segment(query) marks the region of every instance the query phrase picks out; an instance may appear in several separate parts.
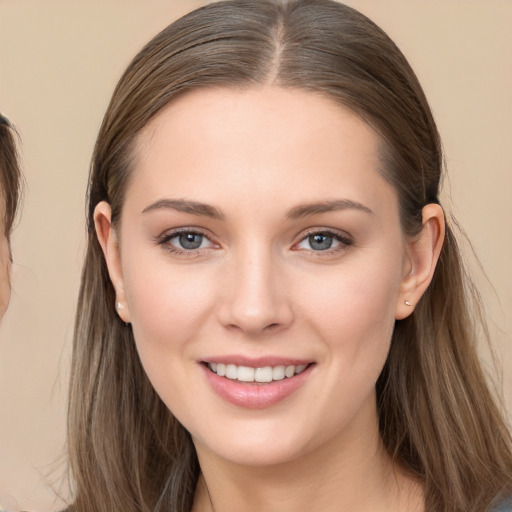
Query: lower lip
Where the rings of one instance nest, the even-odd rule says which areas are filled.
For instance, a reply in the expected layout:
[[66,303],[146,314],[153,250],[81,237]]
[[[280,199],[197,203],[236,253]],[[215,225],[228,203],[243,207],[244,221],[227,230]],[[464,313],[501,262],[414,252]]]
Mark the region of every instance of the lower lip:
[[291,377],[269,383],[244,383],[219,376],[213,372],[205,365],[200,364],[210,385],[215,392],[221,397],[227,401],[237,406],[252,409],[260,409],[272,406],[282,401],[302,386],[311,374],[312,369],[315,365],[311,364],[302,372]]

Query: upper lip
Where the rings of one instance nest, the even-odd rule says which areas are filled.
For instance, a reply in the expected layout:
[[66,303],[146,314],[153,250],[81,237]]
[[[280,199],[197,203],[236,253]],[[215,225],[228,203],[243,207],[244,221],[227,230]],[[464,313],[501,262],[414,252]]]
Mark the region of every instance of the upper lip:
[[238,366],[245,366],[254,368],[258,368],[280,366],[288,366],[292,365],[296,366],[309,364],[313,362],[312,360],[288,357],[276,356],[270,356],[250,357],[242,355],[225,355],[223,356],[214,356],[205,358],[201,362],[205,363],[228,364],[232,364]]

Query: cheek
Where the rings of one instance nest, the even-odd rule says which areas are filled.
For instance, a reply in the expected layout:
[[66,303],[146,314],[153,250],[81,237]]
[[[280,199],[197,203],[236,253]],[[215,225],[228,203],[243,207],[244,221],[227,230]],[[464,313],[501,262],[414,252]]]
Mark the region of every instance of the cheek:
[[185,265],[177,269],[171,265],[147,261],[147,265],[143,265],[144,257],[137,258],[134,252],[134,259],[126,259],[123,269],[126,297],[129,307],[130,317],[139,354],[150,380],[158,378],[158,374],[164,372],[162,379],[169,378],[166,372],[171,366],[175,367],[175,371],[180,374],[187,371],[187,367],[177,363],[185,359],[192,360],[194,341],[200,337],[200,333],[210,317],[212,300],[211,292],[214,288],[215,273],[209,270],[195,271]]
[[307,323],[304,329],[320,338],[323,348],[319,367],[325,371],[325,382],[322,393],[311,399],[322,413],[321,425],[316,425],[327,437],[343,429],[355,418],[360,417],[359,412],[364,410],[371,416],[374,409],[374,395],[375,385],[387,358],[395,322],[395,304],[400,282],[400,272],[392,265],[358,266],[351,266],[350,272],[338,269],[329,276],[321,287],[306,283],[307,293],[302,301],[302,316]]
[[337,383],[331,387],[334,396],[326,397],[335,402],[339,400],[349,409],[356,406],[371,392],[387,358],[395,322],[395,306],[400,287],[401,267],[397,266],[391,258],[388,262],[384,256],[374,260],[373,265],[366,264],[350,266],[350,271],[337,270],[331,274],[322,287],[307,286],[310,291],[307,301],[303,301],[304,317],[309,319],[310,324],[309,328],[319,334],[325,349],[325,362],[329,368],[331,381]]
[[181,418],[185,410],[188,414],[200,416],[201,411],[196,409],[196,404],[186,398],[197,393],[197,381],[193,377],[196,370],[193,355],[193,340],[195,339],[204,314],[204,297],[189,281],[160,273],[149,272],[142,276],[128,275],[126,291],[135,342],[142,365],[147,376],[156,392],[170,410]]
[[388,339],[393,329],[395,316],[395,305],[400,290],[401,274],[401,266],[393,263],[400,260],[399,255],[397,260],[383,258],[377,258],[370,264],[347,265],[347,269],[335,269],[320,283],[307,283],[308,293],[304,295],[303,308],[309,310],[309,316],[316,319],[328,339],[339,339],[340,343],[350,343],[350,340],[372,340],[375,336]]

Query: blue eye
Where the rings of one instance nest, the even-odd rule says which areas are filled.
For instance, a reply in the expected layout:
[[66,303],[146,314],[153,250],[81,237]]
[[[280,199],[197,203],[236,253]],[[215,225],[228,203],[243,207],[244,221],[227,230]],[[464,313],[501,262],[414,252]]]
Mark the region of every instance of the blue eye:
[[340,249],[353,244],[352,240],[335,233],[327,232],[314,232],[303,238],[296,247],[299,249],[304,249],[319,252]]
[[171,240],[176,240],[179,244],[181,248],[188,250],[192,250],[200,248],[203,242],[203,235],[196,233],[189,232],[187,233],[182,233],[173,237]]
[[332,236],[326,234],[322,234],[318,234],[310,235],[307,239],[310,246],[313,250],[323,251],[332,248],[333,242],[335,242]]
[[209,248],[215,246],[204,234],[194,231],[181,231],[168,234],[159,239],[158,243],[166,247],[169,251],[177,253],[184,252],[182,253],[193,252],[199,249]]

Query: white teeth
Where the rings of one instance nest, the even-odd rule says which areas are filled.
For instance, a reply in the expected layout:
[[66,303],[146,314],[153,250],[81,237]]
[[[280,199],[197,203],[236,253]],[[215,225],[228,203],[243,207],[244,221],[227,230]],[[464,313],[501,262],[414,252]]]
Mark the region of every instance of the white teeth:
[[285,376],[289,378],[293,376],[295,372],[295,366],[291,365],[289,366],[287,366],[285,370]]
[[274,367],[268,366],[259,368],[255,368],[246,366],[239,366],[232,364],[212,363],[208,363],[208,368],[219,376],[233,380],[237,380],[241,382],[249,382],[268,383],[273,381],[277,381],[292,377],[301,373],[308,367],[308,364],[296,365],[298,366],[290,365],[286,366],[280,365]]
[[273,368],[272,373],[272,379],[275,380],[281,380],[285,378],[285,366],[277,366]]
[[255,381],[260,383],[271,382],[273,377],[272,372],[272,367],[264,367],[262,368],[257,368],[255,371]]
[[244,382],[253,382],[255,378],[255,369],[250,367],[240,366],[239,366],[237,370],[237,380]]
[[237,366],[232,364],[228,364],[227,366],[226,364],[226,372],[225,376],[230,379],[234,380],[237,379]]
[[303,372],[306,369],[307,365],[308,364],[304,364],[302,365],[298,365],[295,369],[295,374],[299,374]]

